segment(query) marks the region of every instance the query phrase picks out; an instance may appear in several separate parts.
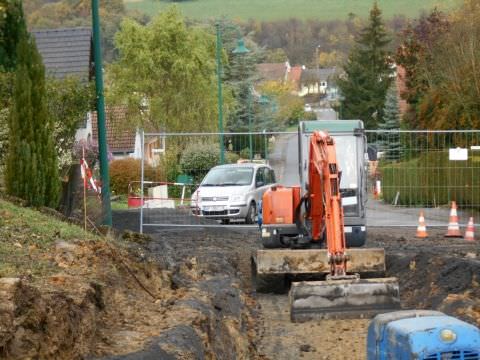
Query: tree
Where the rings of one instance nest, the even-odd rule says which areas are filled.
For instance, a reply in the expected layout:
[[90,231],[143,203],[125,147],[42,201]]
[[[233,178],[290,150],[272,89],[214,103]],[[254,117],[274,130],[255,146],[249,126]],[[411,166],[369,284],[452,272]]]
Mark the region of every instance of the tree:
[[400,159],[402,154],[402,146],[400,140],[400,132],[388,132],[394,130],[400,130],[400,115],[398,103],[398,94],[396,85],[394,82],[389,89],[386,96],[384,111],[383,122],[379,124],[379,129],[387,131],[379,134],[380,141],[379,142],[379,150],[384,152],[384,160],[396,161]]
[[47,78],[46,82],[47,104],[49,116],[54,124],[53,129],[54,142],[58,159],[58,165],[60,170],[65,169],[73,163],[75,135],[77,130],[82,121],[86,120],[87,112],[93,108],[94,102],[94,95],[93,88],[90,83],[85,83],[75,77],[67,77],[63,79]]
[[25,34],[26,28],[21,1],[17,0],[0,0],[0,173],[2,172],[8,146],[8,124],[9,110],[12,100],[14,72],[16,65],[16,47],[21,37]]
[[0,71],[12,71],[15,69],[16,59],[16,47],[19,40],[26,30],[25,20],[23,15],[22,2],[19,0],[0,0]]
[[115,41],[119,54],[119,59],[109,69],[108,76],[111,83],[111,96],[114,101],[127,104],[131,117],[147,128],[172,132],[211,131],[217,128],[217,107],[215,65],[215,44],[214,37],[198,27],[188,27],[176,7],[172,6],[153,19],[150,23],[144,26],[130,19],[125,20],[116,36]]
[[381,17],[381,12],[376,2],[370,12],[369,23],[360,33],[356,41],[356,45],[350,54],[344,69],[346,76],[338,81],[339,87],[343,96],[342,105],[343,112],[342,117],[352,119],[360,119],[364,121],[366,128],[376,128],[378,123],[382,118],[386,92],[390,85],[392,73],[389,54],[386,49],[391,40],[387,36],[384,24]]
[[26,200],[29,205],[55,207],[58,201],[59,193],[59,181],[57,165],[57,159],[52,135],[53,131],[53,124],[48,115],[45,88],[45,72],[41,57],[38,52],[34,40],[26,34],[21,38],[17,48],[17,62],[15,76],[13,103],[9,118],[9,135],[10,139],[6,170],[6,187],[9,194]]
[[297,124],[299,120],[305,120],[308,115],[304,110],[304,103],[303,99],[292,93],[294,88],[292,83],[282,83],[275,81],[266,81],[259,86],[258,90],[267,97],[270,101],[269,107],[276,111],[271,110],[274,123],[266,130],[273,131],[284,128],[284,127]]
[[408,102],[409,108],[403,120],[410,128],[417,128],[422,125],[418,124],[417,111],[422,96],[428,89],[427,82],[425,78],[425,66],[432,62],[432,50],[439,41],[440,37],[448,31],[449,27],[449,22],[446,15],[435,8],[430,14],[421,16],[415,26],[409,25],[403,32],[401,45],[397,48],[396,59],[397,64],[402,66],[405,70],[405,76],[406,90],[399,95]]
[[422,17],[412,29],[405,35],[404,42],[398,52],[399,62],[405,67],[407,74],[407,89],[405,96],[410,105],[411,111],[407,119],[409,126],[413,128],[442,130],[447,129],[475,129],[480,127],[480,106],[478,101],[480,94],[478,58],[480,58],[480,26],[477,19],[480,15],[480,0],[465,0],[462,6],[448,15],[443,14],[435,10],[426,17]]
[[[263,60],[264,54],[255,42],[248,38],[244,39],[242,36],[242,30],[239,25],[232,22],[227,19],[223,19],[220,23],[223,43],[227,60],[224,65],[224,75],[223,79],[227,93],[230,93],[233,98],[234,102],[230,104],[223,104],[231,107],[225,128],[229,131],[234,132],[249,131],[249,118],[254,132],[263,130],[262,126],[258,121],[258,108],[255,104],[256,99],[253,86],[257,78],[257,73],[256,64]],[[245,44],[249,51],[247,53],[237,54],[233,50],[237,48],[239,39],[245,40]]]

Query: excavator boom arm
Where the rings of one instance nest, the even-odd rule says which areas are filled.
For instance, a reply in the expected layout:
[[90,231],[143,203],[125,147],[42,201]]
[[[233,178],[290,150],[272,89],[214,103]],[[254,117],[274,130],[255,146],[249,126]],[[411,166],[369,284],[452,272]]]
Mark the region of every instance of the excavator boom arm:
[[312,224],[312,241],[319,241],[325,231],[327,247],[330,260],[332,276],[342,276],[346,275],[346,270],[347,262],[345,254],[346,248],[344,229],[344,220],[340,189],[340,170],[337,162],[336,155],[335,140],[325,132],[317,131],[312,134],[310,141],[309,162],[309,190],[306,195],[310,202],[310,212],[307,216]]

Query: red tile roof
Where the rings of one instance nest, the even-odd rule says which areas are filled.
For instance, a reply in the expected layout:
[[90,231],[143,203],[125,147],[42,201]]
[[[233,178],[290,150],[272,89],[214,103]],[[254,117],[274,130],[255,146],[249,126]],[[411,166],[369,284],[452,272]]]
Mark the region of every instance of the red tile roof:
[[[128,123],[126,108],[122,106],[106,107],[106,118],[107,138],[108,150],[113,153],[134,152],[135,147],[136,127],[132,124]],[[94,141],[98,142],[97,119],[97,111],[92,112],[92,136]]]
[[300,82],[302,71],[302,66],[294,66],[290,68],[290,72],[287,75],[287,81],[293,84],[294,84],[295,88],[298,89],[300,88]]

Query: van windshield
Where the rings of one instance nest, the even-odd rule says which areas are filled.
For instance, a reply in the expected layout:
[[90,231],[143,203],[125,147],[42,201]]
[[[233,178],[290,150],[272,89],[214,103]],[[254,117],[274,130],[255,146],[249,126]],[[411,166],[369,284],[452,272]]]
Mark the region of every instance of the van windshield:
[[250,185],[252,181],[254,169],[250,167],[226,167],[222,168],[215,168],[210,170],[202,182],[201,186],[241,186]]

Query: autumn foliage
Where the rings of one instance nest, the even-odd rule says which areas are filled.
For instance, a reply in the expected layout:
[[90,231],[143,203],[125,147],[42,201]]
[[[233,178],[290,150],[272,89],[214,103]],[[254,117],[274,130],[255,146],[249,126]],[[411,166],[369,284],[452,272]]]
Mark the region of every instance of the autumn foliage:
[[[110,183],[113,193],[119,195],[128,193],[129,184],[135,185],[135,182],[139,182],[141,179],[141,160],[130,158],[123,159],[115,160],[110,163]],[[145,165],[144,175],[146,180],[151,181],[164,181],[163,171],[161,166],[155,168],[146,164]],[[138,184],[134,187],[138,187],[139,183]]]
[[446,130],[450,129],[477,129],[480,125],[480,105],[478,101],[480,97],[480,68],[478,64],[480,57],[480,25],[478,21],[480,14],[480,0],[466,0],[459,9],[447,15],[436,10],[418,20],[416,25],[407,29],[404,33],[404,41],[397,54],[397,62],[405,68],[407,90],[401,95],[410,104],[410,110],[404,118],[404,122],[409,128]]

